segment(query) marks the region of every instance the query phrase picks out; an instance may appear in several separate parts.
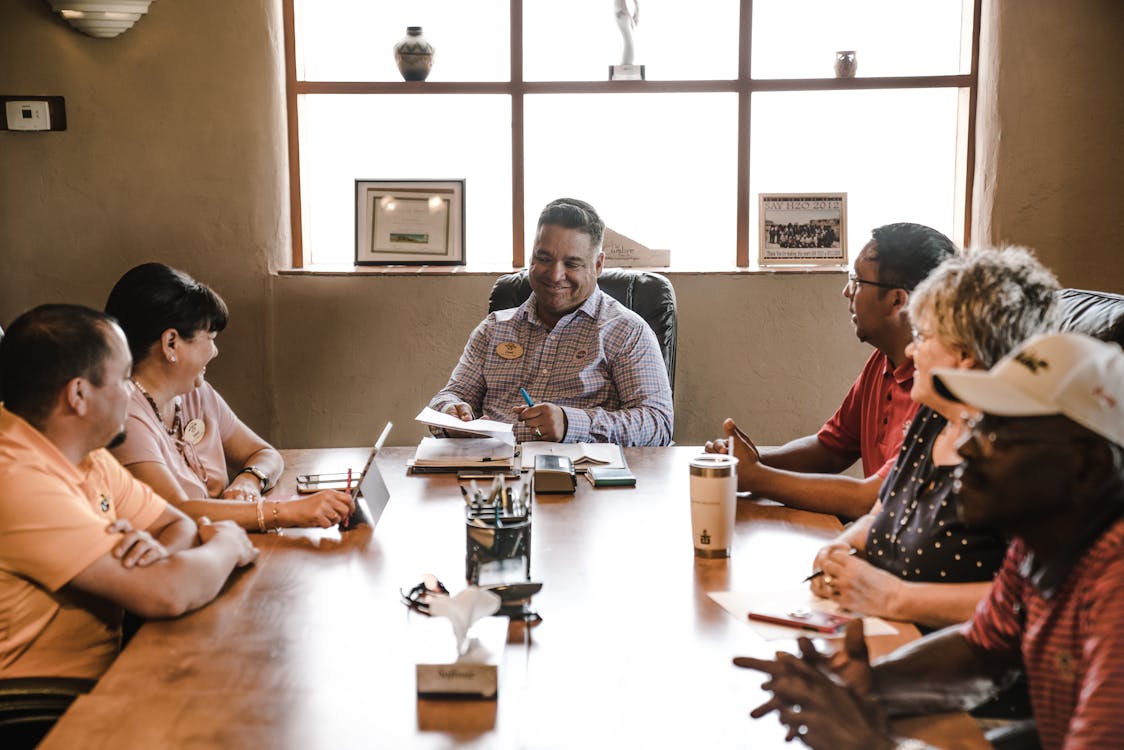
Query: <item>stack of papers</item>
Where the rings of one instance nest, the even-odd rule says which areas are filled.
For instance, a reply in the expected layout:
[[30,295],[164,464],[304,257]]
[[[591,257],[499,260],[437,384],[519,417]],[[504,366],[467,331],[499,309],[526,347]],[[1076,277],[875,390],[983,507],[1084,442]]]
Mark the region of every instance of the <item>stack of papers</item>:
[[425,407],[416,417],[416,421],[435,427],[494,438],[514,447],[515,441],[512,424],[490,420],[477,419],[466,422],[454,416]]
[[501,440],[494,438],[475,438],[463,439],[424,437],[418,445],[412,465],[416,469],[435,469],[486,468],[503,469],[512,467],[514,460],[514,447]]
[[626,466],[620,446],[613,443],[580,443],[524,442],[521,449],[521,465],[527,469],[534,468],[536,455],[554,455],[570,457],[576,471],[584,472],[591,466],[603,466],[607,468],[622,468]]

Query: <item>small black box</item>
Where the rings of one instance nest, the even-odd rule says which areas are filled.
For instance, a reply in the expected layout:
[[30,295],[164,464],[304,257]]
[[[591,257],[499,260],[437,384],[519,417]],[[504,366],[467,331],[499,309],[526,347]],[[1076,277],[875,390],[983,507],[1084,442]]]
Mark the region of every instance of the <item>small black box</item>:
[[539,454],[535,457],[534,476],[534,493],[539,494],[573,494],[576,489],[576,473],[572,461],[569,457],[556,455]]

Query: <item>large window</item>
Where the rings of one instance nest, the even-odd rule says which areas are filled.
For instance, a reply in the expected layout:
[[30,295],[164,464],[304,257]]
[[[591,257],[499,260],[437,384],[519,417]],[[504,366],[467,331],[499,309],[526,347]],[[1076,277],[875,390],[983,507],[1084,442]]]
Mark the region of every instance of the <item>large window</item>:
[[[646,65],[645,81],[608,81],[608,65],[620,62],[623,39],[614,18],[614,0],[410,0],[286,0],[290,144],[295,267],[350,268],[354,255],[354,180],[466,179],[465,249],[469,267],[491,269],[524,265],[540,206],[563,194],[590,200],[610,227],[650,247],[671,249],[673,269],[719,270],[751,265],[757,253],[757,194],[761,192],[847,192],[848,238],[852,258],[876,225],[903,220],[922,222],[963,240],[970,193],[979,1],[823,0],[641,0],[634,62]],[[426,82],[403,82],[391,51],[408,26],[420,26],[437,51],[432,72]],[[837,50],[857,51],[857,75],[835,78]]]

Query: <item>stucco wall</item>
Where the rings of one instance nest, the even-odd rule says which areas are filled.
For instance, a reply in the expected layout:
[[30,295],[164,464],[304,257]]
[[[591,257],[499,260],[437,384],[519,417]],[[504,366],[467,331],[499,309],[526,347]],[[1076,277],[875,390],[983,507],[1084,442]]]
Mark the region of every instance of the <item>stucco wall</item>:
[[[95,40],[74,32],[40,0],[0,2],[0,93],[65,95],[70,128],[65,133],[0,135],[0,323],[43,301],[75,301],[99,307],[119,274],[136,263],[155,258],[185,269],[215,287],[231,303],[232,320],[208,375],[250,425],[283,447],[368,443],[388,417],[400,425],[391,442],[406,445],[419,434],[410,420],[427,398],[443,383],[469,332],[483,313],[491,276],[320,278],[272,275],[289,251],[279,0],[157,0],[134,29],[114,40]],[[987,0],[987,15],[1001,19],[993,61],[1003,78],[981,100],[981,112],[993,110],[998,136],[980,149],[987,156],[976,208],[982,227],[976,234],[1038,246],[1066,283],[1124,291],[1112,238],[1121,233],[1120,96],[1118,87],[1120,10],[1112,0],[1078,0],[1060,5],[1044,0]],[[727,414],[746,422],[763,442],[814,430],[837,403],[868,351],[854,339],[839,292],[842,275],[714,276],[672,274],[680,305],[680,347],[676,397],[678,442],[696,443],[713,434]],[[1061,102],[1079,110],[1069,118],[1052,112]],[[1066,139],[1079,119],[1081,137]],[[1020,72],[1007,81],[1008,63]]]

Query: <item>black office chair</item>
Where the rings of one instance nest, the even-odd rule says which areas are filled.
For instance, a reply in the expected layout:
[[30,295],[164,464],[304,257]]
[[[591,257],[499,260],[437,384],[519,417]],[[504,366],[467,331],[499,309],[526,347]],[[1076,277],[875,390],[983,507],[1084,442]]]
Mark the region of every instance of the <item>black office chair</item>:
[[29,750],[37,745],[77,697],[90,691],[95,684],[94,680],[75,678],[49,677],[27,677],[0,679],[0,735],[7,750]]
[[[670,386],[674,391],[677,331],[676,301],[673,287],[666,277],[656,273],[612,268],[603,270],[598,279],[598,285],[601,290],[641,316],[655,333],[667,369]],[[489,299],[489,312],[516,307],[522,304],[532,294],[526,270],[499,277],[493,287]]]

